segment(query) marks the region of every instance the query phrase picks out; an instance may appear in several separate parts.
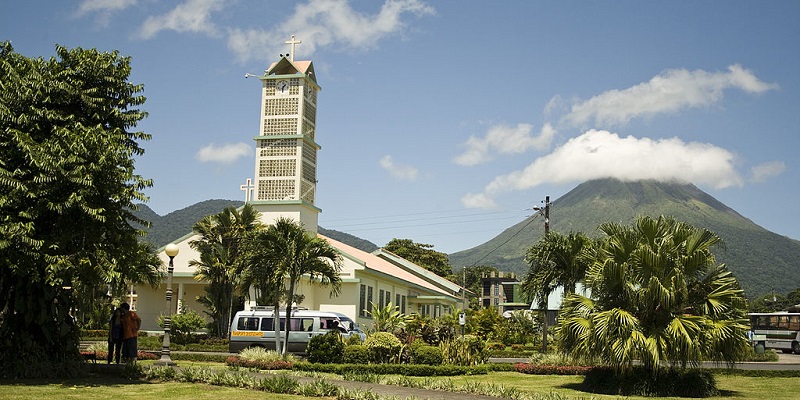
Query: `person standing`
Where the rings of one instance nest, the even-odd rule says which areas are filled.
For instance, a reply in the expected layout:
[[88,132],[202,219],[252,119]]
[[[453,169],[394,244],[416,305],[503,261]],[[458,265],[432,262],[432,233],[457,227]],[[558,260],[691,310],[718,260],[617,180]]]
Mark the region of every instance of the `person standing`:
[[138,334],[141,324],[141,320],[135,311],[130,310],[130,307],[128,303],[122,303],[121,307],[124,311],[122,318],[123,357],[129,362],[136,362],[138,351]]
[[122,320],[124,313],[123,309],[121,307],[117,307],[112,313],[109,323],[108,352],[107,361],[109,365],[115,357],[116,364],[120,364],[121,350],[123,339],[123,329]]

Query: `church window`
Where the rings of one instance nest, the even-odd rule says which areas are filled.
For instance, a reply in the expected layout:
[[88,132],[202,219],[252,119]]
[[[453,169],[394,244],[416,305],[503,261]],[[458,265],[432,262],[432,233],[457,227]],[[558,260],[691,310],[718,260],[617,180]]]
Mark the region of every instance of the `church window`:
[[270,118],[264,120],[262,136],[293,135],[297,134],[297,127],[298,121],[294,118]]
[[308,203],[313,204],[315,199],[315,186],[304,179],[301,183],[301,200]]
[[373,287],[369,286],[367,288],[367,311],[372,312],[373,306]]
[[298,115],[299,101],[297,98],[290,98],[282,97],[280,98],[267,98],[265,101],[264,116],[291,115]]
[[260,160],[259,165],[259,177],[293,177],[296,173],[296,162],[292,159],[280,159],[276,160]]
[[304,102],[304,107],[303,116],[311,125],[315,125],[315,122],[316,108],[314,105],[309,102]]
[[[385,300],[386,304],[387,305],[392,302],[391,297],[391,291],[387,291],[386,294]],[[396,302],[393,306],[397,306]]]
[[400,307],[401,307],[400,311],[404,314],[406,313],[406,297],[404,294],[401,298]]
[[379,292],[379,308],[381,308],[385,307],[385,302],[384,304],[385,298],[385,291],[382,289],[380,289]]
[[265,180],[259,180],[258,189],[258,200],[295,200],[295,182],[293,179],[283,180]]
[[315,166],[305,160],[303,160],[303,178],[308,181],[311,182],[315,182],[316,180]]
[[366,285],[362,284],[360,286],[359,308],[359,316],[361,317],[365,317],[367,316],[366,309],[367,309],[366,302]]
[[260,154],[261,157],[290,156],[295,156],[297,153],[297,143],[295,139],[281,139],[279,140],[259,140]]

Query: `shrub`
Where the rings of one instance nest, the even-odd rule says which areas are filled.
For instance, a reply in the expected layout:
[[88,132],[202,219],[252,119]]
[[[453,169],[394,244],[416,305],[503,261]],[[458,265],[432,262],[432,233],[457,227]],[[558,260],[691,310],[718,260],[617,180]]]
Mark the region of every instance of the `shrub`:
[[388,363],[394,361],[399,357],[402,345],[399,339],[391,333],[385,332],[376,332],[368,337],[363,345],[369,350],[371,361],[382,363]]
[[244,359],[234,356],[232,357],[228,357],[225,361],[226,365],[232,368],[254,368],[262,370],[288,370],[292,369],[293,365],[291,362],[280,360],[252,360]]
[[[175,343],[185,345],[197,339],[193,339],[193,333],[201,330],[206,326],[206,322],[204,318],[196,312],[196,311],[184,308],[181,313],[171,315],[170,337]],[[165,317],[162,314],[158,319],[158,325],[164,329],[164,321]]]
[[487,349],[494,351],[503,351],[506,349],[506,345],[504,343],[496,342],[492,342],[487,345]]
[[344,352],[345,346],[341,338],[339,333],[334,330],[323,335],[314,336],[309,340],[307,348],[307,357],[309,362],[316,363],[337,363],[342,361],[344,357]]
[[641,367],[635,367],[624,374],[617,374],[611,367],[594,367],[588,371],[581,386],[582,390],[597,393],[629,396],[633,395],[640,396],[667,397],[708,397],[719,394],[713,374],[709,370],[695,369],[680,370],[676,369],[667,369],[656,371],[651,371]]
[[366,346],[362,345],[350,345],[345,347],[344,352],[343,359],[343,363],[348,364],[366,364],[370,362],[370,350]]
[[511,350],[515,352],[519,352],[524,351],[524,345],[520,344],[512,344],[511,346]]
[[239,357],[244,360],[249,361],[267,362],[282,361],[293,362],[297,361],[297,357],[291,354],[282,355],[273,350],[269,350],[259,347],[251,347],[242,350],[239,354]]
[[394,374],[408,376],[442,376],[473,375],[486,374],[491,369],[486,365],[468,367],[464,366],[444,365],[399,364],[322,364],[303,362],[298,362],[293,365],[293,370],[298,371],[310,371],[328,373],[332,373],[342,375],[346,374],[350,375],[377,374],[383,375],[390,374]]
[[467,366],[485,363],[488,358],[488,353],[485,349],[485,342],[476,336],[471,335],[455,338],[454,340],[440,343],[443,355],[443,362],[447,364]]
[[434,365],[438,365],[442,364],[443,360],[443,356],[442,351],[440,347],[434,346],[425,345],[421,346],[413,347],[411,354],[412,362],[418,364]]
[[527,374],[546,375],[585,375],[589,370],[593,368],[592,366],[576,366],[554,365],[540,364],[518,363],[513,365],[513,369],[518,372]]

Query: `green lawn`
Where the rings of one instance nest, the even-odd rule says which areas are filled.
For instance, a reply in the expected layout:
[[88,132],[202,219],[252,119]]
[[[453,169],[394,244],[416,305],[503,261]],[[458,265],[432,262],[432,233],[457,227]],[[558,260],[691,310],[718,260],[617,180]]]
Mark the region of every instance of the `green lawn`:
[[[203,384],[175,383],[150,383],[132,382],[109,375],[101,375],[90,378],[53,381],[0,381],[0,398],[12,400],[71,399],[89,399],[112,398],[116,400],[180,400],[211,399],[216,400],[229,398],[242,399],[271,399],[286,400],[303,398],[302,396],[282,395],[235,388],[220,387]],[[451,377],[434,379],[450,379],[459,385],[469,381],[489,385],[501,385],[515,388],[525,393],[546,395],[552,393],[556,393],[570,399],[619,399],[619,396],[608,396],[585,393],[572,388],[583,379],[578,376],[554,376],[527,375],[514,372],[494,372],[486,375]],[[798,398],[796,387],[798,378],[765,378],[717,375],[718,387],[724,391],[723,395],[711,399],[744,400],[758,400],[768,398],[772,400],[789,400]],[[211,363],[188,363],[181,363],[182,367],[205,365],[210,367]],[[626,399],[637,400],[653,399],[641,397],[626,397]],[[339,379],[330,374],[330,379]],[[220,363],[215,365],[224,369]]]
[[56,382],[30,381],[20,382],[0,382],[0,398],[7,400],[75,399],[154,400],[201,400],[240,399],[259,399],[292,400],[302,399],[305,397],[290,395],[274,394],[234,388],[221,387],[202,384],[174,383],[138,383],[105,377],[88,380],[79,379]]
[[[452,377],[454,381],[460,383],[467,380],[516,388],[526,393],[548,394],[552,392],[577,398],[616,399],[621,397],[592,394],[578,391],[570,387],[583,381],[581,376],[527,375],[514,372],[495,372],[487,375]],[[723,391],[723,395],[710,398],[716,400],[726,399],[731,400],[792,400],[798,399],[797,378],[771,378],[716,375],[717,385],[719,389]],[[638,397],[632,396],[625,399],[652,399],[648,397]],[[672,397],[663,399],[677,399],[686,400],[685,398]]]

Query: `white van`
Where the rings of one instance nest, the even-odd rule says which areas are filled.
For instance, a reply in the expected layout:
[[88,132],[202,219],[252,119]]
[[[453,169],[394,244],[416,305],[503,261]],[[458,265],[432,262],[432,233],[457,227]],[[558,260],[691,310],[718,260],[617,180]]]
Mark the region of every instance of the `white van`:
[[[289,331],[288,351],[297,354],[305,354],[309,339],[314,336],[323,335],[333,330],[338,330],[346,338],[355,335],[360,336],[363,342],[366,336],[359,328],[357,324],[344,314],[335,312],[301,309],[293,309],[289,321]],[[250,347],[260,347],[270,350],[275,350],[274,313],[272,307],[257,307],[256,309],[237,312],[232,320],[229,344],[229,352],[234,353]],[[281,311],[280,316],[280,334],[282,339],[285,329],[285,311]]]

